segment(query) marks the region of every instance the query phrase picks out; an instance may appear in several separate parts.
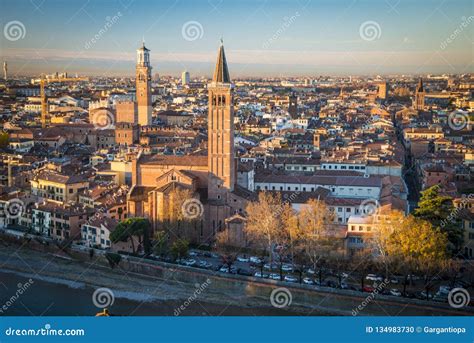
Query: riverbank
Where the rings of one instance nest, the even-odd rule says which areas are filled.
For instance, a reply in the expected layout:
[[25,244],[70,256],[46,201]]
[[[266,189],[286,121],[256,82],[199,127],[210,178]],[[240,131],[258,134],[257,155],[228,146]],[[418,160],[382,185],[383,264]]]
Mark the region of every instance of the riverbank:
[[[159,306],[168,303],[173,311],[155,310],[156,315],[202,315],[203,311],[193,310],[194,306],[204,303],[213,308],[212,315],[353,315],[356,308],[356,315],[386,315],[390,316],[411,315],[473,315],[472,308],[454,309],[445,304],[415,300],[393,299],[389,297],[364,293],[316,287],[278,282],[270,280],[261,280],[235,275],[226,275],[216,272],[134,258],[124,258],[117,268],[111,269],[104,257],[96,254],[90,257],[87,253],[69,250],[65,253],[53,244],[46,245],[30,240],[19,240],[3,244],[0,248],[0,270],[7,270],[32,275],[42,281],[53,282],[57,279],[67,282],[78,283],[90,292],[87,302],[91,304],[93,291],[101,287],[110,288],[116,297],[144,304],[156,302]],[[131,306],[121,314],[128,315],[136,314]],[[274,290],[283,290],[283,292],[273,295]],[[76,294],[70,291],[70,299]],[[64,311],[63,315],[74,315]]]
[[[114,303],[110,308],[113,314],[120,315],[202,315],[206,316],[233,315],[294,315],[298,312],[273,307],[263,299],[242,298],[223,293],[211,283],[196,297],[196,291],[200,285],[186,283],[174,278],[165,279],[142,275],[117,268],[111,269],[97,263],[97,258],[87,262],[82,262],[28,249],[27,247],[20,248],[13,245],[8,247],[2,246],[0,250],[0,305],[5,304],[17,290],[19,284],[25,284],[31,278],[34,284],[2,315],[93,315],[101,309],[93,305],[93,294],[95,290],[102,287],[108,288],[114,293]],[[185,310],[178,310],[183,306]]]

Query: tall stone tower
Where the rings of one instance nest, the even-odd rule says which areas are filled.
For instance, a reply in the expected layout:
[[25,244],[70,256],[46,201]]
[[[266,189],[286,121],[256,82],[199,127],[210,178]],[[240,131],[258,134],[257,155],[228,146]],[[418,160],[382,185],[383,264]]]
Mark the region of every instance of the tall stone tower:
[[8,70],[7,63],[5,60],[3,64],[4,80],[6,81],[8,78]]
[[425,93],[423,85],[422,78],[420,78],[415,93],[415,97],[413,105],[414,109],[417,110],[421,111],[424,109],[425,99]]
[[136,93],[138,116],[138,124],[143,125],[141,126],[151,125],[152,114],[151,93],[151,69],[149,52],[150,50],[146,48],[144,42],[141,47],[137,50],[136,79]]
[[288,99],[289,104],[288,111],[292,119],[293,119],[297,118],[298,114],[297,109],[297,97],[295,93],[293,92],[288,98]]
[[385,100],[387,98],[388,92],[387,82],[386,81],[382,81],[378,83],[378,98],[381,99]]
[[208,163],[209,173],[208,198],[215,200],[224,199],[226,193],[234,190],[235,180],[234,139],[234,130],[233,85],[231,82],[223,45],[222,43],[218,52],[218,56],[212,81],[208,86]]

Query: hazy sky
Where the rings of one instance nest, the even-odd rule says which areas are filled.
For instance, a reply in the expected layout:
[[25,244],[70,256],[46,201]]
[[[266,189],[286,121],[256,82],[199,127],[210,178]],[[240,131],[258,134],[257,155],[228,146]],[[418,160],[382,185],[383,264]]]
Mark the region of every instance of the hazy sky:
[[409,73],[456,73],[473,72],[474,0],[349,0],[345,1],[291,0],[286,1],[272,0],[176,0],[0,0],[0,21],[2,32],[0,39],[0,59],[8,61],[10,74],[37,74],[41,72],[66,71],[71,73],[105,75],[132,75],[134,71],[135,50],[144,38],[151,53],[153,72],[177,75],[186,68],[193,76],[211,74],[220,38],[223,37],[231,76],[277,76]]

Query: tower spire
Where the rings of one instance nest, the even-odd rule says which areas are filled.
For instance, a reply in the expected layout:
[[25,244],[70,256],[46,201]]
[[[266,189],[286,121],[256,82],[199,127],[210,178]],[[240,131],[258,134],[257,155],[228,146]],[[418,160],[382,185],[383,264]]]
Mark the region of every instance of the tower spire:
[[231,82],[226,59],[224,50],[223,41],[221,37],[221,44],[218,51],[218,55],[214,73],[213,78],[213,82],[224,83],[229,83]]

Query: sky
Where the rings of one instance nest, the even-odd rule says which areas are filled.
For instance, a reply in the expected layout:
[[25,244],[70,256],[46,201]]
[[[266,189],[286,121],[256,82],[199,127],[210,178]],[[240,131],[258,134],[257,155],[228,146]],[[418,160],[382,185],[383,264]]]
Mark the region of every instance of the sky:
[[84,75],[133,76],[136,50],[143,40],[151,52],[153,72],[162,75],[178,75],[184,70],[188,70],[192,77],[211,75],[221,37],[223,39],[231,77],[277,77],[335,75],[385,75],[389,74],[466,73],[474,71],[474,0],[227,0],[0,0],[0,59],[7,62],[10,75],[33,75],[58,71]]

